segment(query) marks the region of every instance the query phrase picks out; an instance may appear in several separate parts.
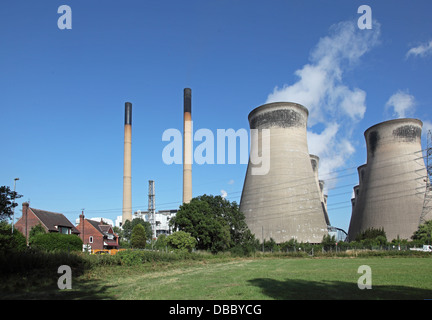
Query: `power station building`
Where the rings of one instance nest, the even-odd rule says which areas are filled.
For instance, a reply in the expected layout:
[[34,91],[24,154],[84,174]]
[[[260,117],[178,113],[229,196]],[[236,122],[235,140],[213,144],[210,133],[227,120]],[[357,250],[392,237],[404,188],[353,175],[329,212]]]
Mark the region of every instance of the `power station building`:
[[[273,238],[278,244],[295,238],[298,242],[320,243],[328,231],[329,221],[326,208],[326,197],[323,193],[323,182],[318,180],[318,157],[309,154],[307,140],[307,129],[308,109],[299,104],[288,102],[276,102],[260,106],[251,111],[248,117],[250,129],[258,133],[258,144],[252,141],[249,160],[240,203],[240,209],[244,214],[247,225],[256,238],[261,241]],[[269,161],[269,167],[267,172],[263,174],[256,170],[263,164],[264,160]],[[268,154],[268,159],[263,159],[261,164],[257,164],[251,157],[255,154],[264,157]]]
[[421,219],[430,220],[432,216],[422,217],[424,201],[429,181],[423,157],[421,144],[422,122],[417,119],[404,118],[387,121],[375,125],[367,129],[364,134],[367,148],[367,163],[358,167],[359,184],[354,187],[354,197],[352,201],[352,214],[348,234],[349,241],[355,240],[358,234],[370,228],[378,229],[383,228],[389,241],[396,239],[409,239],[418,228]]
[[145,222],[149,222],[154,228],[155,238],[162,234],[168,235],[175,231],[169,224],[170,220],[176,216],[178,209],[173,209],[171,210],[160,210],[153,214],[148,211],[143,211],[139,210],[133,213],[133,219],[139,218],[144,220]]

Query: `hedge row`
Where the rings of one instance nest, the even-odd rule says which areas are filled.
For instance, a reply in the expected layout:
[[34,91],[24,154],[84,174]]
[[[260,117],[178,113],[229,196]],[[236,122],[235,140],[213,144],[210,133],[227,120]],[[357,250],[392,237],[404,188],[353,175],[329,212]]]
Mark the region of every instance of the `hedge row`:
[[83,243],[81,239],[77,236],[58,233],[48,233],[44,234],[39,234],[31,238],[30,247],[48,251],[57,251],[55,250],[71,252],[72,251],[81,251]]

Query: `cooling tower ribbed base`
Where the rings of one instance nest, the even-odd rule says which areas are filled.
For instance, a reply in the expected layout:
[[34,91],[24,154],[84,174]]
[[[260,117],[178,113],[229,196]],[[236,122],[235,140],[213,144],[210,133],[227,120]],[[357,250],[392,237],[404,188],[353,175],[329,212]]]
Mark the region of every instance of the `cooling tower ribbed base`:
[[[326,215],[324,211],[323,197],[320,190],[318,181],[311,163],[311,157],[308,151],[306,131],[308,112],[306,108],[298,104],[285,102],[267,104],[254,109],[249,115],[250,129],[270,129],[270,146],[261,143],[261,135],[259,139],[258,154],[265,154],[268,147],[270,158],[270,168],[267,174],[261,175],[252,173],[252,167],[258,167],[249,161],[240,204],[240,209],[245,215],[247,225],[256,238],[260,240],[273,238],[278,244],[293,239],[302,242],[319,243],[327,233]],[[252,154],[254,146],[250,146]]]

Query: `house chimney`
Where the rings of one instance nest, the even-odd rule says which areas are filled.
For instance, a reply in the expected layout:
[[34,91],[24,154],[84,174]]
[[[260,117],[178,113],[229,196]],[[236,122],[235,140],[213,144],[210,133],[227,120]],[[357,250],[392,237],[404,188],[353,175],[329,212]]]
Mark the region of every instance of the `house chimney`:
[[23,204],[22,202],[22,209],[23,215],[25,222],[25,232],[26,242],[28,246],[28,224],[27,222],[28,218],[28,214],[29,204],[28,202],[24,202]]
[[81,229],[82,233],[81,231],[81,236],[83,243],[84,246],[84,223],[85,219],[84,215],[84,211],[81,212],[83,213],[79,216],[80,220],[80,224],[82,231]]

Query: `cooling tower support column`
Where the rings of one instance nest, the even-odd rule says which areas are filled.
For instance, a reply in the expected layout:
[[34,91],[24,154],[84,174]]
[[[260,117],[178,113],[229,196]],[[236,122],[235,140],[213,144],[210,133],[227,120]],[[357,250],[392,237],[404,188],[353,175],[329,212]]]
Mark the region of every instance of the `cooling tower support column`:
[[123,199],[122,220],[123,225],[126,220],[132,221],[132,205],[131,182],[131,155],[132,133],[132,104],[129,102],[125,102],[125,113],[124,136],[124,164],[123,187]]
[[192,198],[192,129],[191,106],[191,88],[184,88],[184,117],[183,154],[183,203],[189,203]]
[[364,134],[367,147],[367,165],[359,167],[359,186],[356,192],[348,234],[350,241],[354,240],[358,234],[370,228],[379,229],[383,228],[389,241],[396,239],[410,239],[418,227],[422,211],[425,193],[425,178],[427,174],[422,154],[421,141],[422,122],[417,119],[396,119],[377,124],[366,130]]
[[[240,211],[244,212],[247,225],[256,238],[262,241],[272,238],[278,243],[295,239],[300,242],[320,243],[324,235],[328,234],[322,203],[322,198],[316,176],[311,163],[307,142],[307,126],[308,110],[303,106],[295,103],[285,102],[278,102],[263,105],[251,111],[248,117],[251,130],[258,129],[258,154],[269,154],[270,168],[266,175],[253,174],[252,168],[256,166],[250,159],[247,170],[240,203]],[[270,135],[270,144],[266,145],[261,138],[264,133],[263,129],[269,129]],[[251,154],[254,147],[251,145]]]

